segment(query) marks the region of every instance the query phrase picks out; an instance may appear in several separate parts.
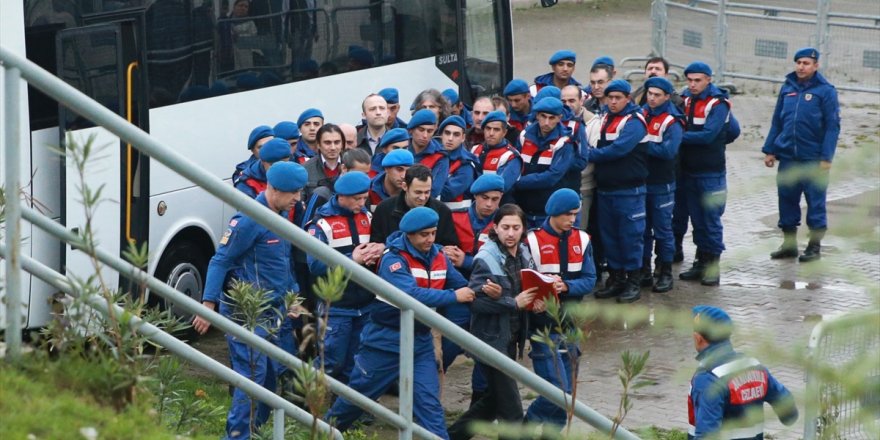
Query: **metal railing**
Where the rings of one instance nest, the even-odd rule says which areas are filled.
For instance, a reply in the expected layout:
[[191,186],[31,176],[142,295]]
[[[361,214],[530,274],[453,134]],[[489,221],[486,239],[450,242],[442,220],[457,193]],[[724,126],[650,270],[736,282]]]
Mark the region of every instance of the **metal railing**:
[[[399,415],[331,378],[327,378],[331,391],[397,428],[402,439],[418,438],[433,439],[438,437],[412,422],[412,403],[414,319],[436,329],[481,361],[501,371],[559,406],[573,408],[574,416],[605,433],[609,433],[613,425],[611,421],[503,354],[497,351],[397,288],[228,185],[173,149],[163,145],[117,115],[30,61],[0,46],[0,62],[6,73],[6,102],[5,167],[7,188],[20,188],[18,170],[21,135],[19,123],[18,93],[21,78],[74,112],[103,127],[160,163],[237,209],[301,249],[331,266],[342,266],[351,276],[352,280],[401,310],[400,395]],[[21,206],[16,193],[7,198],[6,245],[2,251],[6,264],[8,310],[20,309],[20,273],[23,263],[26,270],[58,287],[63,276],[21,255],[20,222],[22,218],[66,242],[77,244],[76,235],[34,210]],[[151,292],[173,302],[186,312],[201,315],[214,325],[290,368],[311,366],[217,313],[208,311],[201,304],[108,252],[98,249],[95,256],[102,262],[125,277],[146,285]],[[249,386],[247,379],[201,357],[199,352],[144,322],[138,322],[138,330],[176,354],[190,358],[203,367],[275,409],[276,435],[283,435],[283,414],[299,419],[303,417],[302,411],[272,393],[264,393]],[[6,331],[10,354],[15,358],[20,348],[20,320],[8,318]],[[616,431],[615,438],[631,440],[639,438],[622,427]],[[332,428],[322,423],[321,428],[329,432]]]
[[787,6],[804,6],[804,1],[772,0],[760,4],[733,2],[725,0],[654,0],[652,4],[652,53],[666,58],[672,62],[684,64],[697,60],[712,61],[718,83],[733,78],[782,83],[785,75],[793,70],[792,56],[800,47],[813,46],[819,50],[822,73],[840,90],[880,93],[880,49],[876,46],[880,38],[880,8],[876,2],[866,2],[867,13],[840,12],[832,10],[835,0],[815,0],[815,10]]

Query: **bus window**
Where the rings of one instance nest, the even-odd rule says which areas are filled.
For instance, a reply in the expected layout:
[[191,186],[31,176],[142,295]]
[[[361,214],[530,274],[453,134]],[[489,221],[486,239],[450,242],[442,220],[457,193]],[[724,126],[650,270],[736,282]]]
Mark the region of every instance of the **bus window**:
[[502,51],[504,47],[502,36],[502,30],[498,28],[498,24],[504,21],[496,19],[499,12],[497,2],[493,0],[468,0],[465,12],[466,17],[465,44],[465,67],[472,97],[496,93],[500,93],[504,86],[501,82],[507,77],[503,71],[505,63]]

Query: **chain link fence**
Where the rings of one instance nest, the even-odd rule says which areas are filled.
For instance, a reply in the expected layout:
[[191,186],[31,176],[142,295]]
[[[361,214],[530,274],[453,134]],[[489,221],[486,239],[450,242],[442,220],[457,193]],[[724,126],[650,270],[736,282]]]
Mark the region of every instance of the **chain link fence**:
[[823,73],[838,89],[876,93],[880,92],[880,2],[873,0],[770,0],[757,4],[734,2],[723,0],[654,0],[652,7],[653,26],[652,41],[653,53],[663,56],[675,65],[685,65],[694,60],[702,60],[713,63],[718,83],[735,78],[783,83],[785,75],[793,70],[792,57],[799,48],[807,46],[817,47],[821,54],[820,64]]

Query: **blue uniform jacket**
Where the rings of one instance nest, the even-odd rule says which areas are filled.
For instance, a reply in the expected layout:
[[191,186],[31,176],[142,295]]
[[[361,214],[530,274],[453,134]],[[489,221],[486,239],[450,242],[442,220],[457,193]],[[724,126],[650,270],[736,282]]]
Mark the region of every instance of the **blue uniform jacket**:
[[435,139],[431,139],[426,148],[420,153],[416,153],[411,142],[408,148],[414,154],[414,163],[420,163],[425,157],[435,153],[440,153],[445,156],[438,160],[434,165],[432,169],[432,176],[431,197],[439,197],[448,177],[449,169],[449,160],[441,144]]
[[371,171],[375,171],[377,173],[383,172],[384,169],[381,164],[387,154],[378,148],[375,153],[371,159]]
[[295,161],[298,163],[304,162],[309,159],[315,156],[316,152],[311,149],[301,137],[297,143],[293,154],[291,160]]
[[[721,383],[718,377],[711,373],[712,369],[742,356],[735,352],[729,340],[712,343],[695,357],[701,363],[692,379],[691,396],[693,400],[695,429],[694,435],[689,435],[689,440],[696,440],[710,438],[718,433],[725,421],[725,413],[730,418],[742,417],[746,407],[741,405],[735,408],[729,403],[729,390],[725,383]],[[771,404],[784,424],[790,425],[797,420],[798,414],[790,392],[767,371],[768,386],[767,393],[761,404],[765,401]]]
[[252,198],[256,198],[258,194],[255,189],[248,185],[246,182],[249,178],[255,180],[262,182],[267,182],[266,170],[262,167],[262,161],[255,159],[246,166],[242,171],[235,184],[235,188]]
[[[528,113],[522,114],[510,108],[509,117],[509,121],[514,122],[519,122],[524,126],[528,125],[529,121],[530,112]],[[519,149],[519,145],[515,145],[516,148]]]
[[[441,252],[441,247],[435,244],[427,255],[415,250],[403,231],[396,231],[386,239],[387,249],[379,264],[378,275],[428,307],[442,307],[457,304],[454,290],[466,286],[467,282],[447,258],[447,266],[445,290],[418,287],[405,258],[399,254],[401,248],[428,267],[435,256]],[[365,328],[361,340],[364,345],[381,350],[399,353],[400,334],[399,329],[399,309],[389,304],[380,301],[371,314],[371,324]],[[428,327],[417,321],[415,327],[415,352],[433,351],[432,338]]]
[[[706,118],[703,130],[697,131],[685,131],[682,138],[682,143],[700,145],[710,145],[727,125],[730,109],[728,105],[714,105]],[[711,96],[724,100],[728,99],[728,94],[711,83],[710,83],[706,89],[697,96],[693,96],[687,88],[681,94],[682,98],[689,97],[698,100]],[[728,137],[728,143],[732,140]]]
[[457,170],[453,174],[449,175],[440,194],[440,200],[444,202],[454,201],[457,197],[466,193],[477,176],[476,166],[478,159],[473,154],[466,150],[463,144],[456,149],[448,152],[448,160],[450,164],[457,160],[463,161]]
[[839,104],[836,89],[818,72],[810,79],[803,83],[798,82],[796,75],[792,72],[786,76],[786,81],[781,89],[773,115],[771,127],[761,152],[774,155],[781,160],[814,161],[832,161],[840,132]]
[[237,164],[234,171],[232,175],[232,181],[233,185],[237,184],[241,176],[243,170],[248,167],[251,163],[255,161],[259,161],[252,153],[251,156],[246,160]]
[[[476,207],[473,203],[468,209],[468,215],[472,229],[475,233],[483,230],[492,220],[495,213],[482,219],[478,218],[476,211]],[[473,267],[473,260],[474,256],[466,253],[462,265],[460,269],[465,275],[469,275]]]
[[[584,254],[584,258],[580,274],[576,276],[570,274],[566,277],[562,278],[568,286],[568,291],[561,296],[561,300],[572,298],[579,300],[591,292],[595,286],[596,279],[595,265],[593,259],[592,243],[589,243]],[[563,234],[558,234],[550,225],[548,217],[540,227],[554,237],[570,236],[576,229],[570,231]]]
[[588,151],[590,147],[586,132],[585,122],[572,114],[569,118],[563,120],[561,123],[567,126],[572,121],[578,122],[577,129],[571,132],[569,135],[574,143],[575,148],[570,169],[580,172],[586,168],[588,161]]
[[[573,143],[571,139],[554,153],[552,161],[549,168],[542,172],[523,174],[514,187],[519,190],[525,190],[555,188],[561,187],[563,178],[570,169],[575,155]],[[533,142],[543,151],[553,146],[547,145],[547,141],[557,139],[563,136],[568,136],[572,133],[569,128],[560,123],[546,136],[541,136],[540,127],[538,123],[529,125],[525,131],[525,139]]]
[[[684,129],[683,124],[679,123],[674,123],[669,125],[663,134],[662,142],[659,143],[648,141],[648,156],[663,160],[672,160],[676,158],[682,138]],[[652,110],[647,103],[642,107],[647,114],[651,116],[667,113],[675,117],[680,120],[682,115],[679,109],[669,100],[664,105]],[[648,183],[648,193],[665,193],[667,190],[667,184],[654,186]]]
[[[239,212],[232,217],[221,239],[219,247],[208,265],[203,301],[209,301],[220,305],[220,312],[227,316],[231,315],[232,307],[225,302],[223,289],[227,274],[231,271],[236,279],[249,282],[262,289],[271,290],[274,300],[280,308],[283,303],[283,298],[288,291],[298,292],[299,288],[290,269],[290,260],[291,245],[276,234]],[[259,194],[255,200],[268,207],[265,194]],[[278,214],[286,219],[287,211]]]
[[[534,84],[542,86],[554,85],[553,78],[553,72],[549,72],[538,76],[534,78]],[[568,85],[577,85],[579,88],[583,85],[572,77],[570,77],[569,80]]]
[[[619,136],[610,144],[602,148],[592,148],[588,149],[588,161],[595,163],[609,162],[623,157],[628,154],[640,143],[647,133],[645,125],[636,121],[629,121],[623,128]],[[624,115],[632,113],[641,112],[641,108],[630,101],[627,105],[619,114]],[[610,113],[609,107],[603,106],[603,112]],[[615,114],[609,114],[609,118]]]
[[[335,306],[342,308],[359,308],[367,306],[373,299],[373,294],[356,283],[349,282],[343,295],[342,300],[331,305],[331,310],[340,312]],[[315,214],[315,218],[321,218],[339,215],[348,216],[354,215],[351,211],[339,205],[337,196],[333,196],[330,200],[318,209]],[[309,269],[313,277],[320,277],[326,275],[328,267],[324,262],[310,255],[307,258]],[[325,244],[329,242],[323,230],[314,221],[308,225],[308,232],[316,238],[320,240]],[[349,260],[352,256],[352,252],[349,250],[343,253]],[[366,213],[368,209],[364,208],[362,212]],[[350,231],[356,235],[358,231]]]
[[370,190],[374,192],[379,195],[383,201],[391,196],[386,192],[384,185],[384,181],[386,174],[384,170],[371,179]]
[[[497,174],[501,176],[505,181],[504,190],[505,195],[509,194],[518,180],[519,180],[522,172],[523,162],[520,156],[516,155],[497,170]],[[484,143],[484,153],[486,149],[505,148],[510,143],[504,138],[498,146],[490,146]]]

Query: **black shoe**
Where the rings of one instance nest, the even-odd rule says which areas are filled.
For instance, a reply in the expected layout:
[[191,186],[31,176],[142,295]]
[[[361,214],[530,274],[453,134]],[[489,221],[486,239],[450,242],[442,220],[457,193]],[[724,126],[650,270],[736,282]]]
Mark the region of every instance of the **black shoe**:
[[631,303],[640,299],[640,283],[643,277],[643,273],[642,270],[634,270],[626,273],[626,280],[623,291],[616,300],[619,303]]
[[707,286],[718,286],[720,283],[720,267],[719,265],[720,255],[714,254],[703,254],[704,258],[706,261],[704,267],[703,274],[700,280],[702,285]]
[[640,287],[651,287],[654,281],[649,260],[647,265],[643,267],[640,271]]
[[778,250],[774,251],[770,254],[771,259],[783,259],[794,258],[798,256],[798,247],[797,243],[796,232],[784,231],[784,240]]
[[605,284],[605,287],[594,294],[597,299],[605,299],[615,297],[622,294],[626,286],[626,277],[624,271],[620,270],[609,270],[609,276]]
[[652,289],[653,292],[662,293],[670,291],[673,287],[672,267],[672,263],[660,263],[659,266],[660,270],[660,274],[658,278],[656,283]]
[[655,279],[660,277],[661,269],[661,264],[662,264],[659,258],[659,256],[658,256],[654,258],[654,263],[653,278],[656,278]]
[[679,279],[686,281],[694,281],[702,279],[705,263],[703,254],[698,250],[695,255],[693,264],[691,268],[685,271],[679,273]]
[[810,241],[803,254],[798,258],[799,262],[806,263],[815,261],[821,259],[821,247],[820,242],[816,241]]

